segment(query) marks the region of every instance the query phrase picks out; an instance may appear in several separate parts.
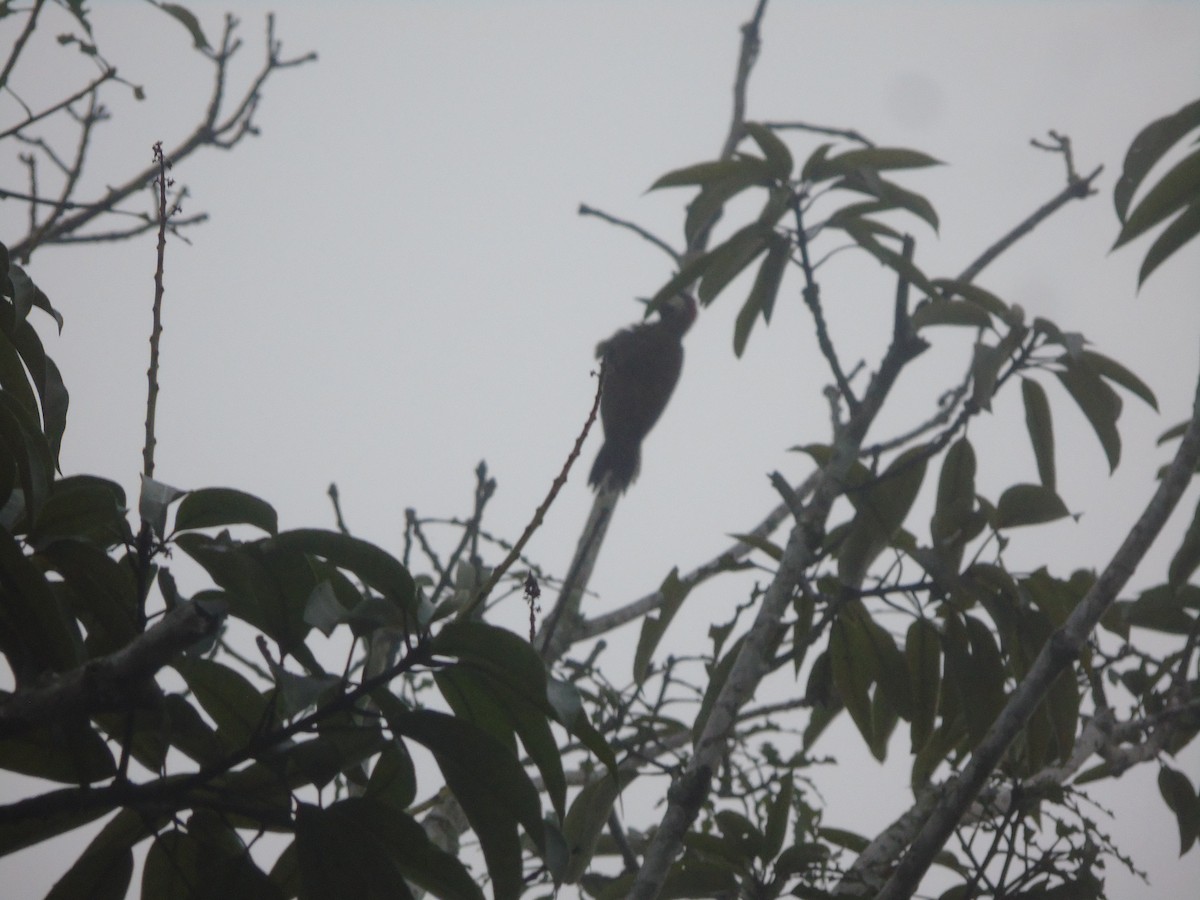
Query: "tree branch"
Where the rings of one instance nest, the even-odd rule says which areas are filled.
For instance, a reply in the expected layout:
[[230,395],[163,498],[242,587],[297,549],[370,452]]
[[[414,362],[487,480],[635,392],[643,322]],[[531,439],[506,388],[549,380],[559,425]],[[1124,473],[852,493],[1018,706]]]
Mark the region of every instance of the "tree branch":
[[1047,641],[1029,671],[978,746],[959,777],[951,783],[945,802],[936,806],[876,900],[899,900],[911,897],[931,863],[985,784],[1014,738],[1020,732],[1057,677],[1077,658],[1092,631],[1156,538],[1191,479],[1200,458],[1200,386],[1198,382],[1190,423],[1175,457],[1149,503],[1095,583],[1062,626]]
[[141,685],[179,653],[198,642],[215,634],[225,615],[224,610],[202,602],[190,601],[177,606],[151,627],[116,652],[89,661],[81,667],[57,677],[48,685],[21,689],[10,695],[0,705],[0,737],[10,736],[42,722],[74,716],[89,716],[97,712],[124,708],[130,696],[137,696]]

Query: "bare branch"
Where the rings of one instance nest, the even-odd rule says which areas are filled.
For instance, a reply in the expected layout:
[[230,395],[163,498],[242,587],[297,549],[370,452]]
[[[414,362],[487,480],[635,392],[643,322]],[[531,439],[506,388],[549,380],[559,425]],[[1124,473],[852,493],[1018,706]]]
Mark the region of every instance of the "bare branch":
[[969,282],[973,281],[985,267],[1005,252],[1018,240],[1027,234],[1072,199],[1082,199],[1095,192],[1091,185],[1102,171],[1104,166],[1098,166],[1092,173],[1085,177],[1069,182],[1066,188],[1006,234],[973,262],[958,276],[958,280]]
[[666,252],[677,264],[682,256],[670,246],[667,242],[632,222],[618,218],[602,211],[581,203],[577,212],[581,215],[591,215],[613,224],[630,230]]

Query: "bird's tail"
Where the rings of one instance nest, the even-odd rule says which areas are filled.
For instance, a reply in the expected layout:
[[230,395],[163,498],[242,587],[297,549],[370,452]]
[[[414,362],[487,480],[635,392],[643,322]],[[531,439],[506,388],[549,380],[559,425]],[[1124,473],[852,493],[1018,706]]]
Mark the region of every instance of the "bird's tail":
[[640,463],[640,448],[635,445],[631,447],[615,444],[607,439],[597,455],[589,476],[589,485],[599,488],[607,475],[611,487],[623,493],[637,476]]

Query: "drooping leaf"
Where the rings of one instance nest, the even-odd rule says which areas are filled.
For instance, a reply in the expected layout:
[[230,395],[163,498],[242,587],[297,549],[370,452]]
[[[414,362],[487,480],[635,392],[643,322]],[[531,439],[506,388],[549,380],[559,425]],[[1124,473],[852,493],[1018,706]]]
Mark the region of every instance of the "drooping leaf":
[[1156,120],[1145,127],[1131,143],[1124,161],[1122,174],[1114,188],[1114,203],[1118,217],[1122,222],[1126,221],[1129,206],[1135,193],[1147,174],[1159,160],[1189,132],[1200,126],[1200,99],[1184,106],[1174,113]]
[[406,880],[430,892],[434,896],[451,900],[482,900],[483,894],[459,861],[433,845],[418,823],[401,810],[369,799],[351,797],[322,808],[302,804],[298,807],[295,842],[301,877],[300,900],[340,900],[345,897],[383,897],[412,898]]
[[1186,853],[1196,841],[1200,830],[1200,802],[1188,776],[1163,764],[1159,769],[1158,782],[1159,790],[1167,805],[1176,816],[1180,835],[1180,856]]
[[760,315],[768,323],[789,257],[790,245],[789,240],[773,233],[769,240],[769,248],[760,267],[751,290],[736,319],[733,338],[734,356],[742,357],[751,330]]
[[1158,410],[1157,401],[1153,391],[1136,375],[1124,366],[1108,357],[1091,350],[1081,350],[1078,355],[1098,375],[1123,387],[1141,399],[1154,410]]
[[1200,201],[1189,206],[1165,227],[1146,252],[1138,274],[1138,282],[1139,288],[1156,269],[1182,247],[1200,235]]
[[567,884],[577,884],[588,869],[596,849],[597,842],[608,824],[613,807],[621,791],[638,776],[635,770],[621,770],[618,776],[607,774],[600,775],[584,785],[571,803],[564,820],[562,833],[571,854],[561,880]]
[[119,900],[125,897],[132,871],[133,860],[130,849],[162,826],[165,817],[161,814],[127,809],[121,811],[108,822],[92,840],[77,861],[55,885],[47,896],[48,900],[66,900],[74,897]]
[[243,676],[226,665],[207,659],[180,657],[172,661],[171,665],[181,675],[200,704],[217,725],[218,733],[230,750],[241,748],[254,736],[269,724],[266,701],[262,694]]
[[871,564],[896,536],[904,522],[922,484],[928,462],[926,447],[917,446],[899,455],[876,480],[863,489],[849,491],[847,495],[857,510],[850,529],[838,552],[838,573],[844,584],[858,585]]
[[935,546],[961,543],[966,537],[965,531],[971,519],[975,504],[975,486],[976,460],[973,448],[968,439],[962,437],[952,445],[944,457],[939,480],[934,514],[931,520],[930,528]]
[[83,662],[83,642],[76,624],[58,593],[52,590],[45,575],[25,555],[9,533],[0,528],[0,649],[7,657],[20,687],[25,680],[44,674],[48,670],[64,672]]
[[787,180],[790,176],[794,164],[791,153],[785,142],[778,137],[773,130],[759,123],[747,122],[743,127],[762,150],[772,176],[780,180]]
[[449,788],[462,807],[480,841],[497,900],[519,897],[523,887],[521,845],[517,830],[518,823],[539,849],[545,846],[544,829],[537,792],[513,752],[486,732],[458,718],[429,710],[421,710],[390,714],[385,710],[389,726],[397,734],[420,743],[432,752]]
[[1022,378],[1021,383],[1026,423],[1037,465],[1040,481],[1043,487],[1052,491],[1056,490],[1055,447],[1052,421],[1049,404],[1044,389],[1037,382],[1027,378]]
[[778,790],[769,801],[766,827],[764,833],[764,845],[761,857],[765,863],[777,857],[783,848],[783,843],[786,838],[794,793],[792,773],[788,771],[781,780]]
[[874,655],[871,651],[870,640],[861,622],[855,617],[839,616],[831,627],[829,651],[833,683],[841,700],[868,745],[872,744],[874,737],[871,714],[870,686],[876,678]]
[[708,256],[709,262],[703,274],[698,291],[700,302],[706,306],[711,303],[724,287],[745,269],[770,246],[774,230],[755,222],[740,229],[724,242],[711,250]]
[[1099,440],[1107,458],[1111,471],[1115,469],[1120,460],[1121,442],[1116,425],[1122,406],[1120,398],[1095,372],[1085,361],[1074,360],[1068,354],[1059,359],[1065,366],[1056,375],[1090,423]]
[[910,729],[912,751],[915,755],[930,739],[935,724],[941,689],[941,642],[939,630],[928,618],[918,618],[913,621],[908,630],[905,645],[905,654],[908,670],[913,707]]
[[634,658],[633,674],[635,682],[639,685],[644,683],[654,652],[667,628],[690,591],[691,585],[681,581],[678,576],[678,568],[674,567],[664,580],[659,589],[664,599],[657,612],[648,614],[644,617]]
[[1198,505],[1181,543],[1170,563],[1168,583],[1172,588],[1177,589],[1187,582],[1200,564],[1200,505]]
[[1138,237],[1167,218],[1186,208],[1200,204],[1200,150],[1192,152],[1174,165],[1146,194],[1129,213],[1113,247],[1115,249]]

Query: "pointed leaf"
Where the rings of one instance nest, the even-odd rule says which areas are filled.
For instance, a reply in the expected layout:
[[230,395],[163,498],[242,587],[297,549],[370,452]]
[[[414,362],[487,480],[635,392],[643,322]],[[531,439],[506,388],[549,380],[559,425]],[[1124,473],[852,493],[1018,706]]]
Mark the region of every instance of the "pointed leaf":
[[790,242],[780,235],[772,234],[769,240],[769,248],[757,274],[754,284],[736,319],[733,341],[735,355],[740,358],[745,348],[750,331],[760,314],[765,322],[769,323],[775,300],[789,259]]
[[654,652],[667,628],[690,591],[692,585],[683,583],[678,577],[678,567],[673,567],[664,580],[659,590],[664,600],[656,613],[647,614],[644,618],[635,653],[633,670],[634,680],[639,686],[644,683]]
[[1037,382],[1024,377],[1021,381],[1026,423],[1037,464],[1040,479],[1042,486],[1052,491],[1056,489],[1055,454],[1053,427],[1049,405],[1044,389]]
[[918,618],[910,626],[906,635],[905,650],[913,706],[910,727],[912,753],[916,754],[930,739],[936,718],[941,688],[941,637],[937,627],[928,619]]
[[1124,366],[1108,357],[1090,350],[1082,350],[1078,355],[1098,375],[1123,387],[1140,398],[1153,409],[1158,410],[1157,401],[1153,391],[1137,376]]
[[1147,251],[1138,273],[1138,282],[1139,288],[1156,269],[1182,247],[1200,235],[1200,202],[1195,202],[1189,206],[1162,231]]
[[769,128],[758,123],[746,122],[744,128],[762,150],[771,173],[777,179],[786,180],[790,177],[793,166],[793,159],[790,151],[786,144]]
[[1072,360],[1067,355],[1058,360],[1065,364],[1065,369],[1055,374],[1089,421],[1099,440],[1107,458],[1111,471],[1115,469],[1120,460],[1121,440],[1115,424],[1121,412],[1121,400],[1115,393],[1086,363]]
[[166,518],[169,506],[183,496],[185,492],[142,474],[139,501],[139,515],[141,520],[150,524],[155,535],[162,539],[165,535]]
[[770,168],[765,160],[758,157],[741,155],[731,159],[700,163],[671,171],[657,179],[648,190],[652,191],[660,188],[695,185],[705,185],[718,181],[730,179],[750,181],[768,181],[771,176]]
[[1115,249],[1138,237],[1164,220],[1185,208],[1200,203],[1200,149],[1181,159],[1154,185],[1128,215],[1113,247]]
[[707,307],[725,286],[750,265],[752,261],[766,250],[774,233],[772,229],[755,222],[737,231],[727,240],[710,251],[709,260],[698,290],[698,298]]
[[1168,583],[1171,587],[1177,589],[1186,583],[1200,564],[1200,505],[1198,505],[1191,522],[1180,545],[1170,562]]
[[1144,128],[1131,143],[1124,162],[1122,174],[1114,189],[1114,202],[1119,219],[1124,223],[1131,200],[1145,177],[1157,162],[1190,131],[1200,126],[1200,99],[1186,105],[1174,113],[1156,120]]

